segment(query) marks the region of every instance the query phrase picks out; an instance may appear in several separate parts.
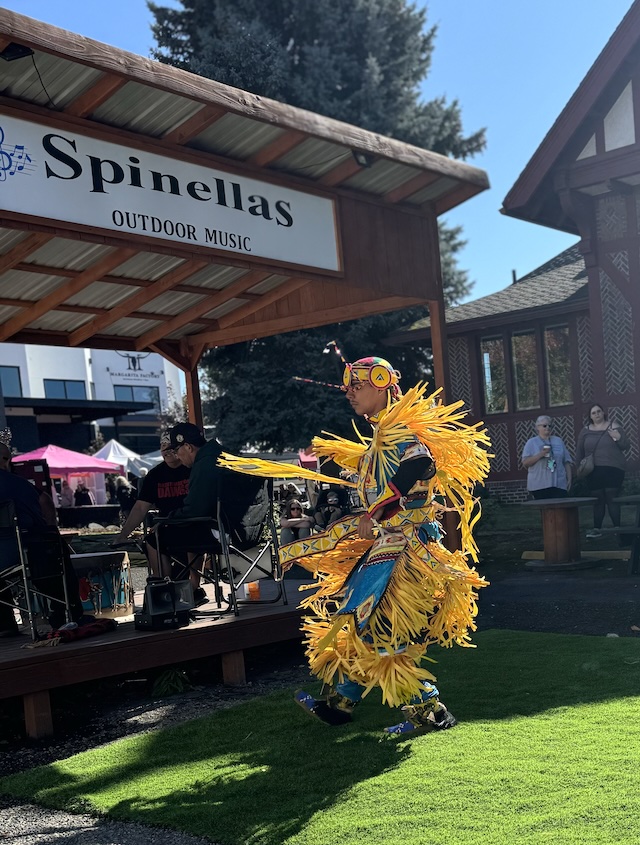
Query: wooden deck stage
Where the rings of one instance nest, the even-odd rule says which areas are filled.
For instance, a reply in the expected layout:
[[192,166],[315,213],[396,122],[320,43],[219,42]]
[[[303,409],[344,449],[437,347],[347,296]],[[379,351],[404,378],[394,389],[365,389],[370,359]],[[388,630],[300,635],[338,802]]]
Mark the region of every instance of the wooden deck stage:
[[[244,649],[293,639],[300,637],[299,585],[306,582],[286,579],[285,583],[288,603],[262,604],[249,602],[241,605],[238,618],[231,613],[202,617],[183,628],[157,632],[135,631],[131,615],[118,623],[117,630],[103,635],[53,647],[23,648],[30,641],[26,634],[19,638],[0,640],[0,700],[16,696],[23,697],[26,733],[31,739],[53,734],[53,724],[49,690],[67,685],[130,673],[135,671],[218,655],[222,657],[223,681],[229,684],[245,684]],[[277,584],[263,579],[261,584],[261,598],[272,599],[277,593]],[[209,613],[216,610],[215,603],[211,602],[198,610]],[[142,606],[142,594],[136,596],[136,609]],[[207,586],[207,594],[212,595],[212,587]]]

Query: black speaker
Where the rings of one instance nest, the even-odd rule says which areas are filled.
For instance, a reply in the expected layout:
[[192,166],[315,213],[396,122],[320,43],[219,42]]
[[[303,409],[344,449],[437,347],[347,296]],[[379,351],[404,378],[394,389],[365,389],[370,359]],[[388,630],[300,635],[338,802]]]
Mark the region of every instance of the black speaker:
[[145,589],[144,600],[142,612],[134,614],[134,628],[138,630],[160,630],[183,627],[190,623],[190,612],[194,606],[193,589],[189,580],[176,582],[165,579],[149,578]]

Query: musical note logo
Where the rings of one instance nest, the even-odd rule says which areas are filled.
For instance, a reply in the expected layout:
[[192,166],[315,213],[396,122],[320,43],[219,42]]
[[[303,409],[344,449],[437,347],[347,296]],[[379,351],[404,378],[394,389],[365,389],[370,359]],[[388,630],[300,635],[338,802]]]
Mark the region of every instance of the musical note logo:
[[4,129],[0,126],[0,182],[7,181],[8,178],[25,171],[28,173],[35,169],[35,165],[31,157],[26,150],[24,144],[8,145],[4,145],[5,137]]

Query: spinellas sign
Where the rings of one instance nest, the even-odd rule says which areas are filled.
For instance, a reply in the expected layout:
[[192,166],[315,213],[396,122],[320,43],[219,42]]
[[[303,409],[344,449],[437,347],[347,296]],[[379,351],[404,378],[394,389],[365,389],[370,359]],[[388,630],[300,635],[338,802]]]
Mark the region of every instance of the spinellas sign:
[[334,271],[341,270],[337,241],[334,202],[330,199],[168,157],[85,136],[73,130],[53,128],[0,114],[0,206],[3,210],[204,247]]

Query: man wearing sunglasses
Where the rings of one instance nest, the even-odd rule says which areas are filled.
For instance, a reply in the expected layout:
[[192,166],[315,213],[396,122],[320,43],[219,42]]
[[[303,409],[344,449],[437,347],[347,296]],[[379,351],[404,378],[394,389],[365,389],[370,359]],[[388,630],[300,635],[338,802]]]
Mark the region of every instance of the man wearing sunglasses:
[[565,498],[572,483],[573,461],[562,439],[558,436],[552,434],[552,419],[547,415],[542,415],[537,418],[535,423],[536,435],[528,440],[523,449],[521,462],[527,473],[527,488],[534,499]]

